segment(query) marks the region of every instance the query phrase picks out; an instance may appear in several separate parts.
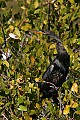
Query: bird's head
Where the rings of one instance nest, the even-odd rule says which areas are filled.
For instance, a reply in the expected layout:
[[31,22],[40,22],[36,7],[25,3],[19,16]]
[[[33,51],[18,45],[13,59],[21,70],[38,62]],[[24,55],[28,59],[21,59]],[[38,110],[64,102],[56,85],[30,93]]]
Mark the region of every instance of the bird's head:
[[69,54],[68,54],[66,49],[64,47],[61,42],[56,42],[56,46],[57,52],[58,52],[57,57],[62,64],[66,67],[69,67],[70,62],[70,58]]

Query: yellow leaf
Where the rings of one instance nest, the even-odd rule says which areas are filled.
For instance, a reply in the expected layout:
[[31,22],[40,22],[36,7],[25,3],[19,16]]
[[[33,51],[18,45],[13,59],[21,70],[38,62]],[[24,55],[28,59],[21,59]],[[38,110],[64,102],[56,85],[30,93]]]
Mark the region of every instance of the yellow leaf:
[[9,26],[9,31],[12,32],[13,32],[14,28],[14,26],[12,25]]
[[33,65],[35,61],[35,60],[34,56],[30,56],[31,64]]
[[9,67],[9,63],[5,60],[3,63],[4,66],[4,64],[8,67]]
[[71,92],[72,91],[77,93],[78,91],[78,87],[77,83],[74,83],[71,88]]
[[29,83],[29,87],[32,88],[33,88],[34,84],[35,83]]
[[0,44],[3,44],[4,43],[4,39],[0,36]]
[[68,114],[70,110],[70,106],[68,105],[67,104],[64,110],[63,109],[63,114],[66,115]]
[[27,4],[30,4],[31,0],[27,0]]
[[22,117],[20,117],[19,120],[22,120]]
[[47,20],[45,20],[42,22],[46,25],[47,24]]
[[57,44],[51,44],[50,47],[50,49],[55,49],[57,47],[55,45]]
[[37,103],[36,104],[36,108],[39,109],[40,109],[40,105]]
[[15,34],[19,37],[20,37],[20,32],[18,28],[15,28],[14,33]]
[[71,107],[73,108],[77,108],[78,107],[78,103],[74,101],[71,101]]
[[25,6],[22,6],[21,9],[25,10],[26,9]]
[[24,112],[23,113],[25,120],[30,120],[30,115],[29,117],[28,113]]
[[34,3],[34,6],[36,9],[39,5],[38,0],[36,0]]
[[34,11],[34,14],[38,14],[40,11],[40,9],[38,9]]
[[53,53],[56,54],[57,54],[56,46],[55,45],[57,44],[51,44],[49,48],[49,49],[53,49]]
[[1,64],[0,66],[0,71],[1,69]]
[[80,110],[76,111],[75,112],[75,113],[80,115]]
[[42,103],[42,107],[45,106],[45,100],[43,98]]
[[36,111],[32,109],[31,111],[30,109],[30,115],[32,115],[36,113]]
[[63,1],[64,0],[58,0],[58,3],[59,1],[62,5]]
[[26,23],[25,25],[20,28],[25,31],[26,31],[32,28],[32,26],[30,24]]
[[39,80],[39,78],[35,78],[35,81],[38,82]]
[[64,97],[63,101],[67,101],[66,97]]
[[74,3],[74,0],[68,0],[71,2],[69,3]]

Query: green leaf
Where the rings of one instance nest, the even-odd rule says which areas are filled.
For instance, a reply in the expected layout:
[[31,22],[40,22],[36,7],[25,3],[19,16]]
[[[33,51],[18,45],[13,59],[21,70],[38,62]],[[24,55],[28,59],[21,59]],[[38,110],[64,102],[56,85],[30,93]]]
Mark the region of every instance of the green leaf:
[[18,109],[18,110],[23,111],[27,111],[27,107],[22,105],[20,105]]
[[20,104],[24,102],[24,96],[22,96],[18,98],[18,104]]
[[5,89],[5,94],[8,95],[10,91],[9,89]]
[[34,84],[35,83],[29,83],[29,87],[32,88],[33,88]]
[[32,115],[36,113],[36,111],[34,110],[30,110],[30,115]]
[[26,23],[24,26],[21,26],[21,29],[25,31],[26,31],[32,28],[31,24]]
[[72,3],[75,3],[74,0],[68,0]]
[[38,14],[40,11],[40,9],[38,9],[34,11],[34,14]]
[[3,62],[3,66],[5,64],[9,69],[9,64],[6,60],[4,61]]
[[3,105],[5,104],[2,102],[0,102],[0,106]]
[[3,107],[0,107],[0,109],[1,111]]
[[36,0],[34,3],[34,6],[36,9],[39,5],[38,0]]
[[20,32],[18,28],[16,27],[14,31],[14,35],[15,33],[19,38],[20,36]]
[[80,115],[80,110],[74,112],[79,115]]

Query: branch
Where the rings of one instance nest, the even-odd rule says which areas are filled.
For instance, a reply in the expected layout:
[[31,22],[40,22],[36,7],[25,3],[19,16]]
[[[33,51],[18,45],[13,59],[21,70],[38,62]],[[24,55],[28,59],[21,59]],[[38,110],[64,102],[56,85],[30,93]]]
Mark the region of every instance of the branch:
[[8,119],[3,113],[2,116],[7,120],[8,120]]
[[76,97],[76,98],[80,98],[80,96],[75,95],[72,91],[72,95]]

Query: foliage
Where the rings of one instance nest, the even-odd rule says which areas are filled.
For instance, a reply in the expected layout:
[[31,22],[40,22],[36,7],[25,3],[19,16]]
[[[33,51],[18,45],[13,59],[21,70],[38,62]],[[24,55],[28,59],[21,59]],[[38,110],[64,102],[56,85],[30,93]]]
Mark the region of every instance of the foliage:
[[[45,1],[39,0],[27,0],[29,1],[23,0],[0,0],[0,27],[1,25],[0,32],[0,87],[0,116],[2,119],[15,120],[30,120],[34,119],[47,120],[48,118],[51,120],[55,119],[54,120],[58,119],[63,120],[69,119],[79,120],[80,118],[80,84],[79,86],[80,80],[80,17],[80,4],[73,0],[57,0],[49,1],[43,0]],[[46,69],[50,62],[49,59],[50,55],[54,59],[53,53],[54,55],[56,52],[55,44],[54,46],[52,43],[47,42],[47,37],[40,34],[35,33],[35,34],[30,31],[33,30],[42,30],[44,25],[44,29],[48,29],[48,23],[49,18],[51,23],[50,28],[53,31],[58,35],[63,42],[64,45],[70,55],[70,71],[67,80],[59,91],[59,98],[62,103],[63,103],[64,107],[62,111],[60,105],[56,105],[51,102],[51,100],[46,99],[41,102],[39,88],[37,87],[37,83],[39,80],[42,81],[42,75]],[[48,15],[49,6],[50,4],[50,15]],[[35,117],[34,113],[35,115],[36,113],[36,118],[32,118]]]

